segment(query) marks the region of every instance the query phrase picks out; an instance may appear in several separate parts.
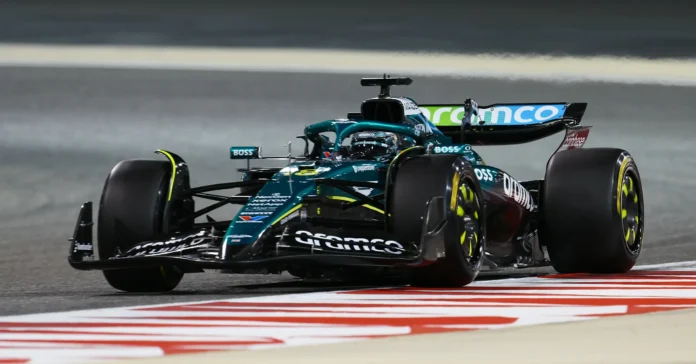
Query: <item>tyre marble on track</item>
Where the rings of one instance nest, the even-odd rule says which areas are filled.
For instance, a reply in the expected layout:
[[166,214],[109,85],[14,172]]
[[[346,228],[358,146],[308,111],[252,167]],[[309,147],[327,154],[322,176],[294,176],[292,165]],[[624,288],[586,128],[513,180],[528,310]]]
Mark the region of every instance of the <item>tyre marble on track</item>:
[[[159,158],[151,152],[156,148],[170,149],[185,157],[191,168],[193,185],[237,178],[236,163],[228,160],[227,147],[236,143],[263,145],[266,155],[285,153],[284,144],[293,139],[296,153],[302,149],[295,137],[306,124],[358,111],[361,100],[375,95],[376,89],[359,87],[358,75],[276,74],[233,72],[102,70],[0,68],[0,261],[0,315],[97,307],[173,302],[318,289],[314,286],[257,284],[289,281],[291,277],[194,275],[186,276],[176,293],[159,295],[119,295],[107,285],[99,272],[75,272],[66,263],[67,239],[72,233],[79,205],[86,200],[97,201],[106,175],[115,163],[126,158]],[[564,84],[475,79],[416,78],[412,87],[396,88],[394,94],[407,94],[422,102],[458,102],[469,96],[484,104],[499,101],[588,101],[589,106],[584,123],[594,125],[586,146],[614,146],[628,149],[636,159],[644,180],[646,199],[646,244],[639,264],[692,260],[696,255],[692,233],[696,225],[691,217],[695,211],[693,137],[696,133],[691,101],[696,95],[694,88],[605,84],[598,83]],[[541,141],[517,146],[478,148],[488,163],[499,165],[520,179],[543,177],[544,163],[562,137],[558,135]]]

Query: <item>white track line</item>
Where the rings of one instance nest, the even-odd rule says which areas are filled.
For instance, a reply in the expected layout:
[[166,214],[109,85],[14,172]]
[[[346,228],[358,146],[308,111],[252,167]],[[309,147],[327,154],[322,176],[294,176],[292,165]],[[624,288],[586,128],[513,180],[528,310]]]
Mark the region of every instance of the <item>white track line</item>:
[[[692,261],[687,261],[646,265],[637,265],[631,270],[650,270],[672,268],[693,268],[696,264],[696,260]],[[272,294],[261,296],[244,297],[235,299],[236,302],[256,302],[263,301],[272,302],[276,301],[277,297],[283,297],[287,299],[294,297],[299,297],[307,295],[306,293],[289,293],[287,294]],[[35,313],[6,316],[0,316],[0,318],[14,320],[23,320],[28,318],[40,320],[46,317],[54,317],[57,312],[51,312],[47,313]],[[118,309],[126,310],[168,307],[175,303],[168,303],[145,305],[123,306],[116,307]],[[108,308],[90,309],[80,309],[64,311],[59,311],[63,313],[70,313],[91,312],[97,314],[104,314],[114,311],[114,307],[106,307]],[[198,305],[218,302],[225,299],[220,298],[216,299],[195,301],[180,301],[179,304],[194,305]],[[518,280],[523,280],[526,278],[504,278],[500,280],[507,282]],[[353,289],[349,290],[337,290],[333,292],[343,292],[358,291],[362,289]],[[489,283],[494,281],[485,281]],[[484,281],[476,281],[478,283]]]
[[635,269],[643,270],[654,269],[670,268],[687,267],[693,267],[696,263],[696,259],[691,261],[683,261],[679,262],[665,263],[645,265],[639,265],[633,268]]
[[346,74],[379,75],[385,72],[393,74],[423,76],[477,77],[550,81],[589,81],[687,86],[696,86],[696,60],[653,60],[633,58],[599,57],[588,58],[482,54],[474,55],[443,53],[417,53],[372,51],[260,48],[207,48],[165,47],[44,45],[0,44],[0,66],[107,68],[238,71],[327,73]]
[[693,363],[696,356],[696,347],[693,343],[693,325],[696,321],[696,310],[686,310],[649,314],[623,316],[591,320],[473,331],[436,334],[397,336],[343,343],[293,347],[284,347],[271,350],[241,350],[225,352],[209,352],[204,354],[174,355],[114,362],[113,364],[187,364],[193,362],[212,364],[243,363],[266,364],[332,364],[377,363],[420,364],[426,362],[452,363],[465,362],[534,364],[551,364],[610,363],[614,364]]
[[[651,355],[677,355],[676,349],[689,348],[691,358],[696,348],[688,345],[688,330],[696,315],[674,320],[657,335],[656,331],[663,320],[628,319],[621,328],[597,318],[606,315],[637,315],[646,312],[696,308],[696,262],[681,262],[636,267],[642,274],[628,274],[625,279],[614,275],[582,277],[559,276],[544,278],[533,277],[476,282],[464,290],[391,290],[367,289],[349,293],[321,292],[246,298],[223,299],[208,305],[191,302],[121,308],[4,317],[0,317],[0,363],[12,358],[38,364],[112,358],[149,358],[139,362],[180,363],[218,358],[226,362],[289,363],[413,362],[416,357],[422,362],[424,356],[451,355],[453,359],[439,361],[452,362],[464,353],[477,352],[483,357],[495,351],[497,360],[506,362],[525,350],[508,348],[527,337],[524,347],[532,347],[540,342],[547,343],[540,353],[559,352],[564,359],[588,358],[585,342],[592,337],[594,354],[615,350],[613,338],[621,337],[625,346],[636,341],[636,332],[642,332],[639,349],[653,351]],[[193,351],[236,350],[231,353],[209,353],[179,357],[174,354]],[[472,329],[492,332],[445,334],[451,329]],[[516,333],[519,327],[548,325],[539,329],[529,328],[531,334]],[[410,353],[393,347],[404,339]],[[631,352],[633,364],[647,355]],[[413,339],[402,335],[430,333]],[[686,273],[672,274],[661,270],[675,271],[687,269]],[[564,322],[573,322],[580,326],[559,326]],[[319,345],[352,342],[348,345],[319,346]],[[588,327],[584,321],[601,321]],[[676,346],[672,333],[681,338]],[[573,330],[576,336],[564,342]],[[674,321],[683,327],[677,332]],[[326,356],[327,352],[335,356],[331,361]],[[552,361],[558,363],[564,362],[555,356]],[[496,352],[496,347],[506,347],[502,352]],[[290,346],[304,346],[296,351]]]

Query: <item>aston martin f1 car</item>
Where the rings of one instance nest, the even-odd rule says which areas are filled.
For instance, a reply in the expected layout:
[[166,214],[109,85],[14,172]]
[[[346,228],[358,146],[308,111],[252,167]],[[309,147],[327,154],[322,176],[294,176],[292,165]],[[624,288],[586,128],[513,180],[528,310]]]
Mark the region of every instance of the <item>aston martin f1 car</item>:
[[[392,86],[412,84],[410,77],[362,78],[361,86],[380,86],[379,96],[362,101],[360,112],[349,113],[346,118],[326,120],[307,126],[299,137],[304,152],[294,157],[289,142],[287,155],[264,157],[260,146],[231,146],[229,158],[245,162],[239,181],[191,187],[187,162],[172,151],[157,150],[163,159],[121,161],[110,172],[103,187],[97,219],[97,259],[94,251],[92,202],[83,203],[69,249],[69,265],[80,270],[101,270],[109,284],[117,290],[132,292],[157,292],[173,290],[185,274],[215,270],[225,273],[289,273],[298,277],[332,277],[336,278],[398,276],[413,286],[458,287],[471,283],[485,269],[514,269],[552,265],[557,272],[622,273],[632,269],[643,245],[644,213],[641,179],[635,161],[627,151],[614,148],[582,148],[592,127],[579,125],[588,104],[572,102],[510,103],[481,106],[470,98],[459,104],[418,105],[412,98],[390,96]],[[474,147],[531,142],[564,131],[563,141],[549,159],[543,179],[521,181],[499,168],[486,164]],[[235,215],[223,220],[209,215],[213,210],[230,204],[242,205]],[[252,160],[288,160],[281,167],[251,167]],[[224,196],[215,191],[237,190]]]

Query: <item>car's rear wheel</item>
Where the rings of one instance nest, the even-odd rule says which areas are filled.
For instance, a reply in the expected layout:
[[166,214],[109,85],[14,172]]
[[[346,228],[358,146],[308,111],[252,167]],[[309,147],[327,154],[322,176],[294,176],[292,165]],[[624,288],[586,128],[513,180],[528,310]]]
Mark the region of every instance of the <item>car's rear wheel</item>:
[[423,219],[426,212],[426,203],[434,197],[443,197],[445,209],[449,211],[448,228],[445,240],[445,257],[430,265],[412,270],[411,283],[416,286],[441,287],[460,287],[471,283],[477,276],[481,268],[485,246],[485,219],[483,199],[480,187],[473,168],[469,162],[456,155],[425,155],[408,159],[399,165],[390,191],[388,200],[392,232],[402,241],[412,241],[421,237]]
[[611,148],[593,148],[562,151],[553,156],[548,165],[542,195],[541,211],[540,242],[546,246],[553,266],[560,273],[623,273],[629,271],[635,264],[643,246],[644,214],[642,184],[636,163],[627,151]]
[[[131,248],[139,242],[156,239],[163,233],[163,225],[165,205],[167,199],[171,174],[171,166],[170,162],[151,160],[127,160],[119,163],[112,170],[106,180],[101,198],[97,224],[98,251],[100,259],[108,259]],[[105,270],[103,273],[107,281],[113,288],[128,292],[161,292],[173,290],[182,279],[183,273],[172,266],[131,269]]]

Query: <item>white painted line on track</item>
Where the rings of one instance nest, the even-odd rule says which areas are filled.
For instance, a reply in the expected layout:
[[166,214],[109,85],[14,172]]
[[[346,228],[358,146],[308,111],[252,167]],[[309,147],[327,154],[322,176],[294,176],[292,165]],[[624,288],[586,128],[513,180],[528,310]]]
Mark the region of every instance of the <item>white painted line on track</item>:
[[476,282],[460,289],[383,288],[281,295],[102,309],[0,317],[0,363],[14,362],[29,363],[78,362],[85,359],[101,361],[106,359],[167,357],[176,360],[171,354],[194,353],[225,350],[250,350],[348,342],[385,337],[476,330],[495,330],[523,326],[591,320],[607,316],[638,314],[696,307],[696,261],[639,267],[625,275],[552,275]]
[[275,350],[236,351],[172,356],[124,361],[118,364],[185,364],[193,362],[203,362],[207,364],[247,363],[262,364],[388,364],[455,363],[465,362],[486,363],[547,364],[609,363],[614,364],[694,363],[696,347],[693,343],[693,326],[696,322],[696,309],[649,314],[614,317],[599,320],[586,320],[492,330],[482,330],[436,334],[400,336],[343,343],[296,347],[286,347]]
[[416,76],[478,77],[562,82],[577,81],[611,82],[635,84],[660,84],[680,86],[696,86],[696,60],[681,60],[671,59],[657,60],[633,58],[601,57],[586,58],[488,54],[471,55],[446,53],[417,53],[377,51],[325,50],[313,49],[166,47],[104,46],[0,44],[0,66],[152,69],[171,70],[293,72],[377,75],[384,73]]
[[687,268],[692,267],[696,264],[696,260],[686,261],[665,263],[642,265],[637,266],[633,269],[639,269],[644,270],[655,269],[674,268],[683,267]]

